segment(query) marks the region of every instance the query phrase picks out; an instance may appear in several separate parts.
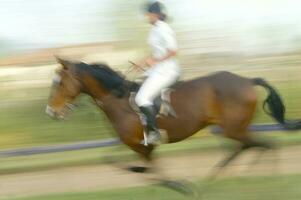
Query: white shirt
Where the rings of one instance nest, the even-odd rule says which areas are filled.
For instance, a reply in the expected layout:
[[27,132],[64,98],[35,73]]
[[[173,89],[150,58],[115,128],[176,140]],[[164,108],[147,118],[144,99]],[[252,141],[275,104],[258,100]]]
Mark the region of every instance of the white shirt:
[[[148,43],[151,47],[152,55],[155,59],[161,59],[166,56],[169,50],[174,51],[176,51],[178,47],[177,46],[176,36],[174,32],[166,22],[159,20],[153,25],[148,38]],[[180,70],[177,63],[176,59],[173,57],[170,58],[165,60],[161,62],[160,62],[154,66],[152,66],[150,74],[153,71],[155,71],[163,73],[173,71],[177,73],[179,73]]]

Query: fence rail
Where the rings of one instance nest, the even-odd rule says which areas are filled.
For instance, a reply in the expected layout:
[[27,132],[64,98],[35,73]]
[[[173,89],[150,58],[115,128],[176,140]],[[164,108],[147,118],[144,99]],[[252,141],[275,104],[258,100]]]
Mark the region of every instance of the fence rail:
[[51,145],[35,147],[27,148],[12,149],[8,150],[4,150],[0,151],[0,158],[7,157],[11,157],[26,156],[40,154],[55,153],[60,152],[71,151],[89,149],[94,148],[98,148],[114,146],[120,144],[120,141],[116,139],[104,139],[106,140],[88,141],[77,143],[67,144]]
[[[0,151],[0,158],[9,157],[27,156],[31,155],[42,154],[53,153],[69,151],[82,150],[86,149],[99,148],[114,146],[121,144],[121,142],[117,139],[104,139],[106,140],[87,141],[79,143],[65,144],[53,145],[34,147],[28,148],[24,148],[5,150]],[[249,129],[254,132],[259,132],[278,131],[285,130],[281,125],[277,124],[259,124],[257,125],[251,125]],[[217,134],[221,133],[221,129],[218,127],[214,126],[210,128],[212,133]]]

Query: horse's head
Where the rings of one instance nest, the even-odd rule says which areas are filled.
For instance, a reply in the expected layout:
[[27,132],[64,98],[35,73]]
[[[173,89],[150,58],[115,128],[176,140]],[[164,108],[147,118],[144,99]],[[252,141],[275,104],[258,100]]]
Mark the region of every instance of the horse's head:
[[47,107],[46,108],[46,113],[50,116],[54,118],[63,119],[65,115],[73,106],[73,102],[77,96],[81,93],[81,84],[80,80],[76,77],[75,68],[75,64],[69,61],[61,59],[62,58],[57,58],[58,63],[62,65],[62,68],[58,69],[53,79],[52,87]]
[[129,82],[125,80],[123,76],[115,71],[105,64],[88,64],[81,62],[74,63],[60,58],[57,58],[58,63],[62,64],[62,68],[57,71],[53,80],[52,89],[46,110],[46,113],[52,117],[57,118],[64,118],[65,114],[73,107],[72,103],[79,94],[83,92],[93,97],[97,101],[99,101],[107,96],[115,97],[120,98],[124,97],[128,92],[128,84]]

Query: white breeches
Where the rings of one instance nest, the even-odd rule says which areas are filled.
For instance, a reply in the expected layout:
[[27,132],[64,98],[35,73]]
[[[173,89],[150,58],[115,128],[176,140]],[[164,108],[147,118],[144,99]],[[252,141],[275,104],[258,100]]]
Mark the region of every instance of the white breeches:
[[175,83],[179,77],[180,73],[179,67],[177,66],[168,66],[164,65],[162,66],[157,66],[153,69],[150,72],[148,77],[142,85],[137,94],[135,99],[136,103],[139,107],[144,106],[148,106],[153,105],[153,102],[156,97],[160,95],[161,91],[166,88],[167,88]]

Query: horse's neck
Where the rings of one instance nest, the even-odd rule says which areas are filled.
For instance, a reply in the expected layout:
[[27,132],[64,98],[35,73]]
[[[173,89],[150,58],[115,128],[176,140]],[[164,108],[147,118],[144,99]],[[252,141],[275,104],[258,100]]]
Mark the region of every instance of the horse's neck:
[[[86,89],[85,93],[92,97],[100,109],[104,112],[115,128],[115,129],[119,130],[120,129],[118,122],[121,122],[127,119],[133,118],[137,117],[135,112],[131,109],[131,107],[129,103],[129,96],[126,95],[125,97],[121,98],[119,98],[113,95],[108,93],[103,87],[99,86],[98,82],[91,78],[86,78],[84,84],[86,85],[84,85]],[[117,130],[118,134],[123,134],[119,131],[118,132]],[[126,84],[134,84],[130,82],[129,82]]]
[[112,123],[118,121],[118,120],[122,120],[124,119],[129,115],[135,114],[132,110],[129,103],[128,97],[120,98],[118,98],[112,95],[108,95],[104,97],[103,96],[99,96],[94,94],[92,97],[97,105],[107,116]]

